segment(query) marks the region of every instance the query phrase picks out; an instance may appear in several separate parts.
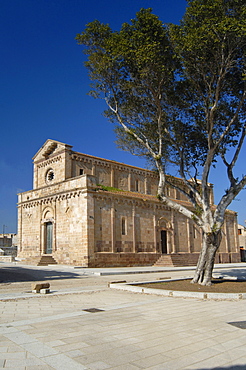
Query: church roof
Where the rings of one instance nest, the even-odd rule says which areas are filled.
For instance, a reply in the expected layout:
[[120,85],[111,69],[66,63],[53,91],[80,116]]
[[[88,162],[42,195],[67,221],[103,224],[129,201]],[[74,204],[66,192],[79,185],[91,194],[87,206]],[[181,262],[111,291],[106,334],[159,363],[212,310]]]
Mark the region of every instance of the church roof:
[[48,139],[42,146],[35,155],[34,154],[33,160],[36,160],[40,158],[46,157],[55,151],[57,148],[62,149],[71,149],[73,146],[57,141],[56,140]]

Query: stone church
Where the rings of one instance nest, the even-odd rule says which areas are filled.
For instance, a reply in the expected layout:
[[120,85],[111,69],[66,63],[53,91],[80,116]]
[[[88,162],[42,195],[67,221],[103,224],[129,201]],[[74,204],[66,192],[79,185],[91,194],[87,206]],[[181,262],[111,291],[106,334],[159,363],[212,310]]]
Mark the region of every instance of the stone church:
[[[190,220],[161,203],[156,197],[158,182],[158,176],[156,172],[72,151],[72,146],[53,140],[47,140],[34,157],[33,190],[18,194],[18,228],[19,244],[18,257],[28,263],[55,263],[87,267],[137,266],[158,264],[163,265],[183,265],[196,264],[201,246],[201,230]],[[227,210],[223,232],[223,238],[216,262],[240,262],[240,257],[237,230],[237,216],[235,212]],[[182,193],[167,187],[166,192],[173,199],[191,208]],[[213,189],[211,184],[211,201],[213,201]]]

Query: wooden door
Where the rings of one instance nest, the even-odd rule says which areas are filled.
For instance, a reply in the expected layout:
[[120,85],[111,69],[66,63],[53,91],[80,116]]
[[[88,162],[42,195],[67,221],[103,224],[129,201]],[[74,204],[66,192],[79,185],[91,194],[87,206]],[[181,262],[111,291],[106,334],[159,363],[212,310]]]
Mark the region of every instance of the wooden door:
[[165,230],[161,230],[161,248],[162,254],[167,254],[167,231]]
[[53,235],[53,223],[51,222],[47,222],[46,225],[46,254],[52,254]]

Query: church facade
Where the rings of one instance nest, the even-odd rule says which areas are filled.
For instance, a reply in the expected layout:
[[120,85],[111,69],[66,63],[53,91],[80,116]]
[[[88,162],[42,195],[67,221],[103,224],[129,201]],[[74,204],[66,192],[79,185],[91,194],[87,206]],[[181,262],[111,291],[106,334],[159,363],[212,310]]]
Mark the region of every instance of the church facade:
[[[196,264],[201,246],[201,230],[190,220],[161,203],[157,198],[158,174],[152,171],[72,151],[72,146],[53,140],[47,140],[34,157],[33,190],[18,194],[18,230],[19,242],[18,257],[27,262],[36,263],[44,256],[52,256],[57,263],[86,267],[100,267],[152,265],[156,263],[169,264],[178,259],[179,264]],[[240,262],[236,212],[227,210],[223,231],[223,239],[215,262]],[[181,193],[171,188],[166,188],[167,195],[188,207],[192,208]],[[213,189],[211,185],[211,200],[213,203]]]

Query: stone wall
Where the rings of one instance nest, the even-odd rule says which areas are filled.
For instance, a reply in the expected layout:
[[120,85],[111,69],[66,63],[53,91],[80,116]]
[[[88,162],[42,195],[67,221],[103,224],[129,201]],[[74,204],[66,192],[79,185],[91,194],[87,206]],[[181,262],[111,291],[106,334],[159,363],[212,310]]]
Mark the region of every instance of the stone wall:
[[142,266],[151,266],[157,261],[161,254],[140,253],[136,254],[136,253],[99,253],[95,253],[89,260],[88,267],[119,267]]
[[[46,253],[45,228],[47,223],[51,222],[53,226],[52,253],[57,262],[66,264],[83,265],[87,266],[88,260],[88,226],[87,217],[88,211],[86,195],[87,187],[92,185],[91,181],[95,180],[85,175],[78,178],[58,184],[50,185],[48,192],[46,188],[42,188],[38,190],[22,193],[19,197],[19,210],[18,214],[19,218],[19,228],[20,242],[18,258],[32,258]],[[49,195],[45,196],[47,191]],[[95,187],[94,181],[92,186]]]
[[[154,264],[161,254],[184,254],[197,256],[201,246],[201,230],[190,220],[160,203],[156,197],[158,177],[156,172],[151,171],[79,153],[72,151],[69,145],[48,140],[34,157],[34,189],[30,191],[19,194],[18,203],[18,210],[19,258],[36,258],[44,254],[51,253],[58,263],[85,266],[115,266],[148,265]],[[239,253],[236,220],[236,213],[227,211],[219,258],[220,262],[236,260]],[[181,201],[185,200],[184,195],[171,188],[166,188],[167,195]],[[101,190],[99,184],[117,189]],[[52,251],[48,248],[48,244],[52,246]],[[172,178],[177,183],[180,179]],[[213,194],[211,185],[211,200]]]

